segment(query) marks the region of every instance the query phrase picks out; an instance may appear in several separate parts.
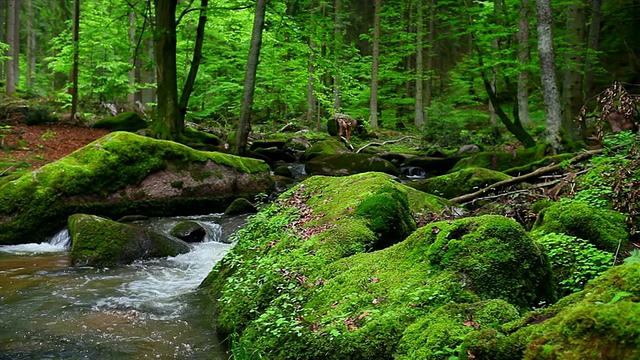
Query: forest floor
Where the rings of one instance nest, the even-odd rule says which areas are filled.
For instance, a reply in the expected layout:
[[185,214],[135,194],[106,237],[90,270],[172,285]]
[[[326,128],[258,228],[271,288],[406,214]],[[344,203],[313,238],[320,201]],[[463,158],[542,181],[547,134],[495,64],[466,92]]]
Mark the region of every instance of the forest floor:
[[[62,123],[55,123],[29,126],[22,123],[7,124],[11,128],[4,130],[0,130],[0,163],[16,163],[25,162],[35,169],[45,164],[59,159],[103,136],[110,131],[102,129],[94,129]],[[0,172],[4,170],[0,166]]]

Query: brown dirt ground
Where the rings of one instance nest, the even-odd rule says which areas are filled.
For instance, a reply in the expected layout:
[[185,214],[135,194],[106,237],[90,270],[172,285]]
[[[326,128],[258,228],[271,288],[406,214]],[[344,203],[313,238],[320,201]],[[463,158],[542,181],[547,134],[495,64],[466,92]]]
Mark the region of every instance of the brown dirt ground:
[[4,171],[8,164],[25,162],[35,169],[45,164],[59,159],[103,136],[110,131],[76,126],[65,123],[56,123],[30,126],[19,123],[12,123],[9,130],[1,131],[0,136],[0,172]]

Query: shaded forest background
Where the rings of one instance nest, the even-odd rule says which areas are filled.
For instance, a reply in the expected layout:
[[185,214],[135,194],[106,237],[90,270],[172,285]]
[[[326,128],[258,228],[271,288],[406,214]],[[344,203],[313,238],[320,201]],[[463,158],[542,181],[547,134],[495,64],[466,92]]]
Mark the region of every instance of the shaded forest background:
[[[280,126],[292,121],[320,129],[327,118],[338,111],[364,120],[372,128],[422,132],[425,141],[448,146],[490,142],[490,130],[480,134],[473,129],[502,128],[499,105],[514,123],[520,122],[535,136],[545,130],[545,103],[539,37],[540,4],[549,1],[507,0],[482,1],[400,0],[371,1],[271,0],[267,5],[251,121],[255,125]],[[155,117],[157,74],[153,39],[158,39],[153,8],[162,1],[120,0],[87,1],[1,0],[0,4],[2,45],[5,55],[1,70],[8,96],[40,101],[55,109],[70,109],[74,90],[74,55],[77,44],[77,91],[79,102],[78,120],[85,121],[108,113],[105,104],[114,104],[118,110],[137,109]],[[575,140],[588,136],[575,120],[584,103],[590,111],[597,108],[594,97],[617,80],[633,90],[640,81],[640,43],[636,39],[640,8],[640,0],[594,1],[571,0],[551,3],[552,54],[562,120],[561,130]],[[236,128],[242,104],[242,93],[255,9],[255,1],[220,0],[211,2],[177,1],[176,49],[178,89],[183,87],[192,64],[199,17],[206,16],[200,66],[184,120],[217,127]],[[74,14],[78,14],[78,36],[74,38]]]

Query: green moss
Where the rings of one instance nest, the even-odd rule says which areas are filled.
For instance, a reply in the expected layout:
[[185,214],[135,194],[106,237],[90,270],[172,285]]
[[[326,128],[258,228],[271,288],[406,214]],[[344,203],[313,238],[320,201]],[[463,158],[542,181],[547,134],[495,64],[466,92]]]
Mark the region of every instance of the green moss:
[[317,142],[307,149],[305,151],[303,158],[306,160],[310,160],[318,156],[323,155],[330,155],[346,153],[349,151],[337,140],[324,140]]
[[224,213],[227,215],[234,215],[252,213],[256,213],[256,208],[251,202],[244,198],[236,198],[229,206]]
[[629,234],[624,215],[614,211],[604,210],[583,203],[573,202],[561,202],[541,210],[532,230],[533,234],[561,233],[587,240],[600,250],[615,252],[619,249],[625,249],[629,238]]
[[326,155],[321,155],[314,157],[314,159],[306,163],[305,167],[306,173],[317,175],[349,175],[366,172],[381,172],[396,176],[399,175],[398,169],[390,162],[375,155],[357,153],[344,153],[346,154]]
[[514,167],[523,166],[542,160],[545,156],[548,144],[540,143],[534,147],[526,149],[521,148],[511,152],[480,152],[459,161],[454,167],[452,171],[458,171],[470,167],[477,167],[500,171],[505,171]]
[[148,126],[147,122],[142,119],[137,113],[133,112],[124,112],[115,116],[101,119],[97,120],[91,127],[96,128],[106,129],[114,131],[122,131],[135,132]]
[[466,304],[449,303],[417,321],[406,329],[398,347],[398,351],[394,358],[399,360],[420,359],[448,359],[452,356],[466,356],[461,348],[463,341],[469,334],[480,329],[495,327],[518,318],[520,313],[510,304],[501,300],[491,300],[474,303]]
[[269,169],[265,163],[250,159],[219,153],[197,151],[174,142],[151,139],[125,132],[113,132],[90,144],[55,162],[48,164],[33,172],[0,186],[0,244],[11,244],[45,237],[61,226],[68,216],[75,212],[88,211],[82,201],[58,200],[73,197],[103,197],[116,192],[130,185],[138,185],[150,174],[172,166],[188,169],[190,163],[202,163],[208,160],[253,175],[268,173]]
[[184,135],[187,139],[188,145],[194,148],[206,150],[216,150],[218,145],[220,145],[221,141],[216,135],[195,129],[191,127],[185,127],[184,131]]
[[505,174],[495,171],[482,168],[468,168],[449,174],[411,182],[408,185],[421,191],[447,198],[452,198],[473,192],[500,181],[506,180],[512,177]]
[[633,359],[640,358],[640,283],[640,264],[629,264],[615,267],[588,283],[584,290],[564,298],[553,306],[533,316],[527,315],[515,323],[515,327],[491,334],[471,336],[464,342],[468,344],[468,351],[479,359],[572,359]]

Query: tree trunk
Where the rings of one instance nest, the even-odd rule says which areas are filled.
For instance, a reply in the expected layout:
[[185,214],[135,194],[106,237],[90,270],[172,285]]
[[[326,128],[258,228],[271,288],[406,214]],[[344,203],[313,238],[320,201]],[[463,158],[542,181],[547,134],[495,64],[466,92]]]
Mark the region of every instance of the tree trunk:
[[427,78],[426,82],[424,98],[425,98],[424,105],[426,107],[425,118],[425,124],[429,122],[429,109],[431,105],[432,101],[432,94],[434,71],[433,67],[434,43],[435,19],[435,0],[430,0],[429,7],[429,31],[427,39],[428,45],[426,63]]
[[568,46],[564,56],[565,66],[562,93],[562,127],[570,138],[574,140],[579,140],[582,136],[580,129],[576,120],[583,103],[583,80],[582,69],[584,69],[583,56],[584,52],[582,47],[584,40],[586,26],[585,19],[585,6],[582,0],[572,2],[568,7],[566,26],[566,34],[565,41]]
[[154,0],[155,6],[155,18],[156,24],[154,44],[156,65],[157,80],[157,118],[155,126],[156,134],[160,139],[181,140],[184,124],[180,120],[178,108],[177,81],[176,58],[176,21],[175,16],[177,0]]
[[424,20],[423,11],[423,4],[422,0],[418,0],[416,7],[417,15],[416,44],[416,70],[415,93],[414,123],[418,130],[422,131],[425,121],[424,117],[423,94],[423,84],[424,80],[423,69],[423,24]]
[[556,83],[555,66],[555,55],[553,46],[552,23],[550,0],[536,0],[538,24],[537,23],[538,41],[538,49],[541,66],[541,78],[543,94],[543,98],[546,109],[546,140],[556,153],[562,150],[560,134],[561,115],[559,95]]
[[382,1],[380,0],[374,0],[374,21],[373,28],[372,61],[371,83],[370,106],[370,126],[373,128],[379,128],[378,115],[378,78],[379,66],[380,44],[380,28],[381,24],[380,13]]
[[129,92],[127,95],[127,103],[131,106],[135,106],[135,97],[136,91],[135,87],[136,81],[136,59],[137,55],[135,52],[136,40],[135,35],[135,31],[136,13],[132,11],[128,13],[129,27],[128,31],[129,39],[129,44],[131,48],[129,61],[130,67],[128,74]]
[[202,49],[204,40],[205,26],[207,19],[207,9],[209,0],[201,0],[200,9],[200,15],[196,32],[196,36],[193,57],[187,78],[180,98],[179,107],[180,122],[184,123],[185,116],[187,111],[189,99],[193,91],[197,74],[202,58]]
[[71,73],[70,78],[72,85],[71,92],[72,98],[72,102],[70,118],[71,122],[75,120],[77,111],[78,103],[78,76],[79,48],[80,6],[80,0],[74,0],[73,26],[72,31],[73,55],[73,61]]
[[241,111],[236,139],[236,145],[235,154],[243,156],[246,151],[247,139],[251,127],[250,120],[255,88],[256,76],[262,40],[262,33],[264,26],[267,0],[257,0],[252,34],[247,65],[243,91]]
[[[1,0],[0,3],[0,41],[5,40],[5,29],[7,17],[6,16],[7,1],[5,0]],[[2,61],[0,61],[0,79],[4,79],[4,65]]]
[[341,96],[340,80],[341,64],[342,34],[342,17],[340,13],[342,10],[342,5],[341,0],[334,0],[334,63],[333,88],[333,103],[334,113],[340,111],[342,101]]
[[15,16],[15,9],[17,5],[17,0],[9,0],[7,8],[7,30],[6,34],[7,36],[6,41],[9,46],[7,53],[7,58],[5,63],[6,81],[6,93],[11,94],[15,92],[16,85],[16,81],[14,69],[14,62],[15,34],[14,36],[16,19]]
[[[603,0],[592,0],[592,14],[589,29],[588,48],[591,53],[598,51],[599,47],[600,30],[602,18],[602,6]],[[589,54],[586,60],[586,68],[585,91],[585,99],[591,97],[593,92],[593,79],[594,67],[597,62],[597,58],[595,55]]]
[[[316,6],[316,1],[314,0],[309,2],[309,12],[310,16],[309,23],[309,35],[307,41],[310,50],[308,56],[308,72],[307,95],[307,111],[306,116],[307,122],[311,123],[314,119],[316,99],[315,98],[315,86],[314,82],[315,74],[315,68],[314,64],[315,58],[316,45],[313,40],[312,32],[315,27],[314,18],[314,14]],[[321,128],[320,121],[316,121],[316,128],[319,132]]]
[[35,39],[35,31],[33,26],[34,14],[33,4],[33,0],[27,0],[27,27],[26,31],[27,41],[27,45],[26,58],[27,62],[26,73],[26,85],[29,89],[34,86],[34,81],[36,64]]
[[[529,20],[530,16],[529,0],[521,0],[519,23],[518,30],[518,45],[519,43],[518,59],[521,67],[525,67],[529,65],[530,59],[530,48],[529,44],[530,30]],[[529,94],[528,86],[529,80],[529,72],[526,68],[522,68],[518,74],[517,95],[517,99],[519,118],[522,124],[526,124],[530,123],[530,115],[528,98]]]
[[[142,43],[146,53],[147,61],[142,67],[141,78],[142,83],[147,84],[157,84],[157,78],[155,66],[149,66],[149,63],[154,63],[155,61],[154,46],[155,48],[154,42],[152,37],[148,39],[144,39]],[[141,101],[143,104],[156,103],[156,90],[155,86],[145,87],[146,88],[141,89]]]
[[19,73],[20,47],[20,18],[21,0],[15,0],[14,15],[14,29],[13,33],[14,37],[13,44],[14,44],[12,56],[13,56],[13,69],[15,84],[16,87],[19,87],[20,79]]

